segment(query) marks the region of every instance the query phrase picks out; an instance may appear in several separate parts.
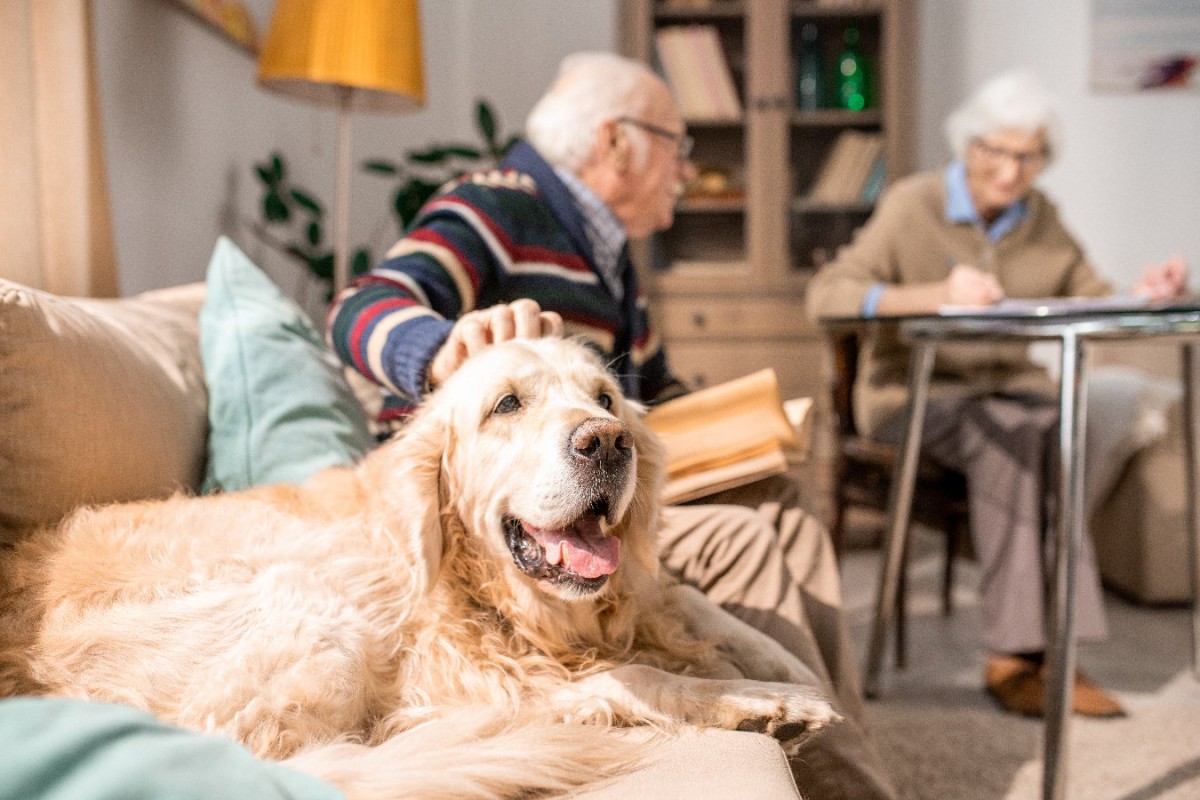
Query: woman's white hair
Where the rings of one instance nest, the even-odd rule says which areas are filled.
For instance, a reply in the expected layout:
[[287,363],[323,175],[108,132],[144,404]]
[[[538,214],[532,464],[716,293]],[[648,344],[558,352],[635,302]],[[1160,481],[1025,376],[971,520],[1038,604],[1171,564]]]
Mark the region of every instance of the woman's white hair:
[[[567,56],[562,62],[555,82],[533,108],[526,121],[525,134],[528,141],[548,162],[575,172],[583,166],[593,147],[596,131],[606,122],[624,117],[639,118],[646,108],[651,98],[646,89],[649,80],[659,80],[650,69],[639,62],[606,52],[579,52]],[[647,136],[634,126],[628,126],[636,164],[644,163],[649,147]]]
[[972,140],[1002,130],[1014,129],[1032,133],[1042,132],[1045,142],[1047,163],[1058,154],[1061,142],[1060,122],[1055,107],[1054,99],[1029,70],[1013,70],[996,76],[984,84],[946,119],[945,130],[949,143],[956,157],[963,159]]

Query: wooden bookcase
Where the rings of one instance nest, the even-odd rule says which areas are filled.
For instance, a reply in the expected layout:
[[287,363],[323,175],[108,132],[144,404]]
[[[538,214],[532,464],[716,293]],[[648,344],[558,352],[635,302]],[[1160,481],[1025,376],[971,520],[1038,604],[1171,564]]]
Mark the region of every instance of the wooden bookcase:
[[[656,321],[666,341],[674,373],[694,385],[712,385],[769,365],[777,371],[784,396],[825,396],[823,351],[819,330],[806,317],[803,306],[804,288],[820,257],[831,255],[870,214],[870,204],[814,205],[804,199],[838,133],[850,127],[883,134],[888,181],[911,170],[916,62],[916,0],[879,0],[835,4],[829,0],[620,0],[618,10],[622,52],[656,66],[655,31],[666,25],[710,24],[716,27],[744,109],[741,119],[719,122],[688,121],[696,145],[692,159],[699,165],[714,164],[744,187],[744,199],[680,203],[672,229],[635,245],[635,260],[647,287]],[[801,27],[806,21],[817,24],[826,64],[834,62],[846,26],[856,26],[871,70],[873,105],[862,111],[819,110],[798,111],[794,100]]]

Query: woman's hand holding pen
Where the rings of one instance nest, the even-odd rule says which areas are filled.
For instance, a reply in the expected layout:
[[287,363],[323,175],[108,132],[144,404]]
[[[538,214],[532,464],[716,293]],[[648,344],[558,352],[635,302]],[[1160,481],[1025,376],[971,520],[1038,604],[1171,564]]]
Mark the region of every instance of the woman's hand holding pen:
[[944,305],[979,306],[991,305],[1003,299],[1004,291],[995,276],[984,272],[973,266],[966,264],[955,264],[944,283]]

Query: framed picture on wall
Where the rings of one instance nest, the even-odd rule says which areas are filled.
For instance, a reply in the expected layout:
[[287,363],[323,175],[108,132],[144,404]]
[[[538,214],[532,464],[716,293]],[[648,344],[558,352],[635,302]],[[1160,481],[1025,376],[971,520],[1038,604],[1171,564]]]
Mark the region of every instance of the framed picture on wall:
[[1117,92],[1167,91],[1200,91],[1200,0],[1092,0],[1091,85],[1094,90]]

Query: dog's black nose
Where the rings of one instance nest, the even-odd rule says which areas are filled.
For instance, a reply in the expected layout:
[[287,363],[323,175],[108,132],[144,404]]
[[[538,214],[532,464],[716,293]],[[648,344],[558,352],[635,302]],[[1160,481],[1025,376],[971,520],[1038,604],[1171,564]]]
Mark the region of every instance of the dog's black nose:
[[570,439],[570,447],[572,455],[579,460],[607,465],[614,465],[623,463],[629,459],[632,451],[632,437],[620,421],[612,419],[590,418],[579,424],[572,433]]

